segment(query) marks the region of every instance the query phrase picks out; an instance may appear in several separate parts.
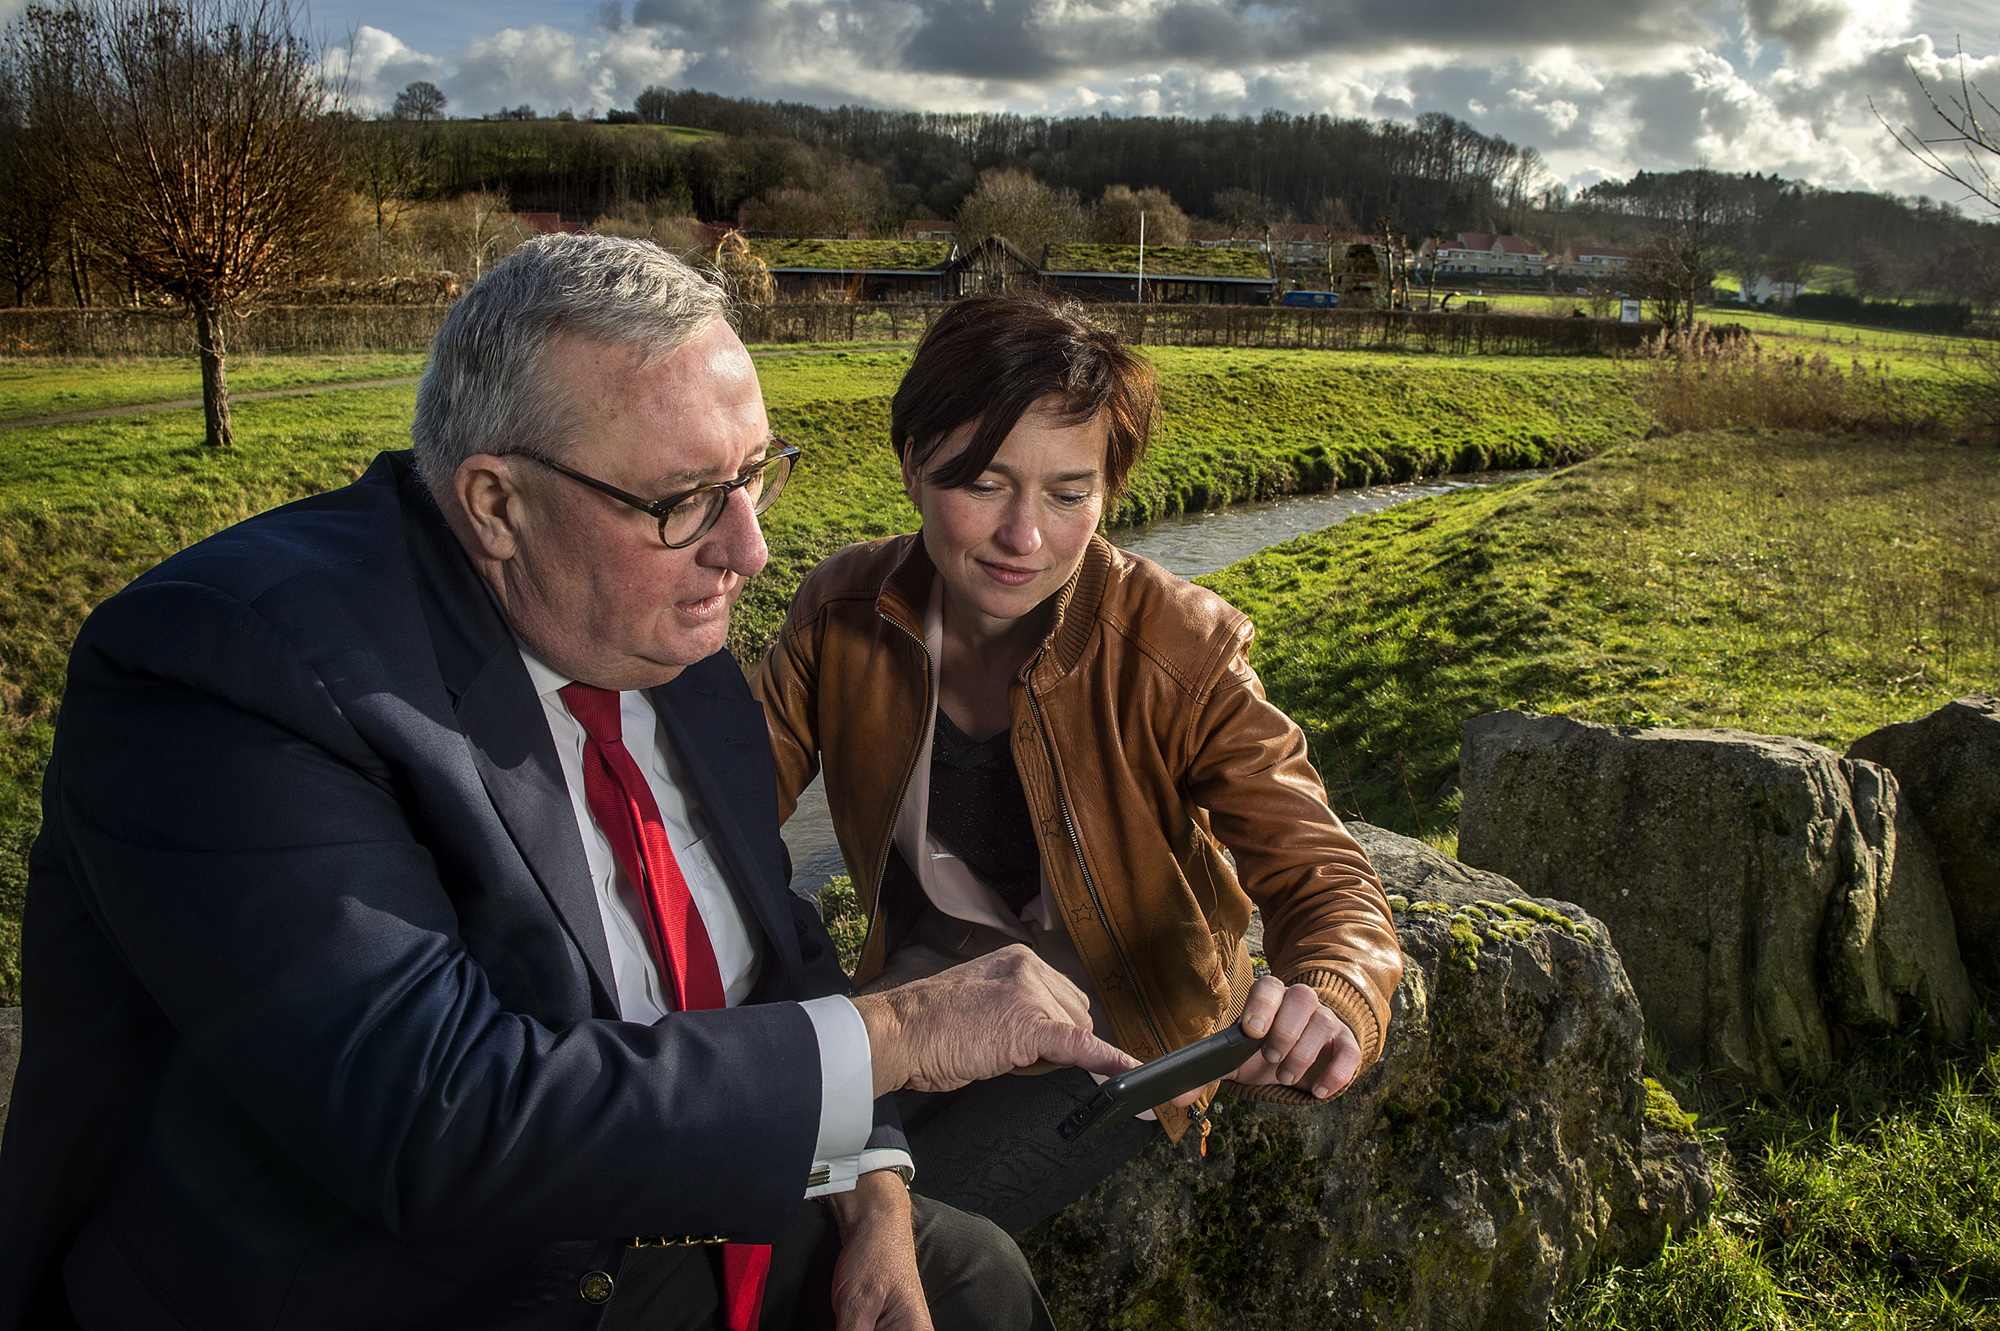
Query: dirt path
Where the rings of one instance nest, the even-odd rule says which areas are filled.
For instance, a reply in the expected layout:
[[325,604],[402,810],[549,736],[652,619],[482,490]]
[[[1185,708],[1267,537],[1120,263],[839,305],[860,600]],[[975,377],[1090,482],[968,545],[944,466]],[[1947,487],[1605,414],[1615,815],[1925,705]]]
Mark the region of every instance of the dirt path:
[[[0,422],[0,429],[7,429],[70,423],[170,410],[197,409],[203,406],[202,398],[194,398],[106,408]],[[233,392],[229,396],[231,403],[250,400],[297,396],[344,390],[409,385],[419,382],[420,375],[371,380],[343,382],[279,389]]]

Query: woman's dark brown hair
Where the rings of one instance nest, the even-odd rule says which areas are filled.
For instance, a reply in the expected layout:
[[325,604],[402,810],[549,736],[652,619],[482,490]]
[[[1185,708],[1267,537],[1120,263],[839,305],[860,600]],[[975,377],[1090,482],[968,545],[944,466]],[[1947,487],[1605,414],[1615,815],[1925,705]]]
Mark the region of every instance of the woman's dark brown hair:
[[[1110,426],[1105,471],[1108,501],[1118,500],[1129,472],[1144,456],[1156,403],[1155,377],[1150,366],[1125,347],[1117,334],[1088,317],[1079,306],[1034,296],[971,296],[951,304],[924,337],[892,403],[891,439],[898,455],[933,484],[949,489],[965,485],[980,476],[1022,416],[1038,403],[1054,398],[1058,420],[1079,425],[1104,413]],[[973,420],[979,422],[965,451],[931,471],[929,459],[949,435]]]

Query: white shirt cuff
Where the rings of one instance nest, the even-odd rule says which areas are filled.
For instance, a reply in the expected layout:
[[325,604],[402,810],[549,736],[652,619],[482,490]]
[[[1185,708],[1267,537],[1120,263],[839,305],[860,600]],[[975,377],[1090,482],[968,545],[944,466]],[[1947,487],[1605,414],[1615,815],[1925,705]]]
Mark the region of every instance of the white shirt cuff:
[[900,1170],[907,1184],[914,1176],[914,1161],[907,1151],[894,1148],[871,1148],[860,1153],[857,1174],[865,1174],[886,1169]]
[[[863,1169],[862,1158],[873,1127],[873,1082],[871,1049],[864,1021],[849,1000],[837,994],[802,1002],[801,1006],[813,1024],[818,1042],[822,1080],[820,1119],[811,1175],[804,1196],[812,1198],[851,1190]],[[878,1151],[869,1155],[903,1155],[899,1152]]]

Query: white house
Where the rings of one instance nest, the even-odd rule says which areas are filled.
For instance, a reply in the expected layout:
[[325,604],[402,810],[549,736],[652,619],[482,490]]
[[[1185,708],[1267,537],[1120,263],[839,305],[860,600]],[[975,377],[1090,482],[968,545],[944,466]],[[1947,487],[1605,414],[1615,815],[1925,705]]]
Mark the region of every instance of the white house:
[[1454,241],[1435,242],[1427,240],[1419,253],[1425,261],[1435,252],[1437,273],[1440,277],[1503,276],[1539,278],[1547,274],[1550,259],[1540,247],[1518,237],[1491,233],[1459,233]]

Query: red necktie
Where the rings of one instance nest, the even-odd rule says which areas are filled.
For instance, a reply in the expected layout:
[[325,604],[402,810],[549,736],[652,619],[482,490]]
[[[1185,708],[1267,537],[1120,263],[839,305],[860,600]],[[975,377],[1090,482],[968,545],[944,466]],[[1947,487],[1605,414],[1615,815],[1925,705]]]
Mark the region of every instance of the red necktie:
[[[615,857],[644,904],[654,958],[675,1009],[682,1011],[722,1008],[727,1004],[712,944],[674,856],[656,802],[642,772],[623,743],[619,693],[573,681],[559,690],[567,708],[587,733],[583,757],[585,794],[591,814],[611,844]],[[772,1250],[766,1245],[727,1244],[724,1249],[724,1310],[730,1331],[754,1331]]]

